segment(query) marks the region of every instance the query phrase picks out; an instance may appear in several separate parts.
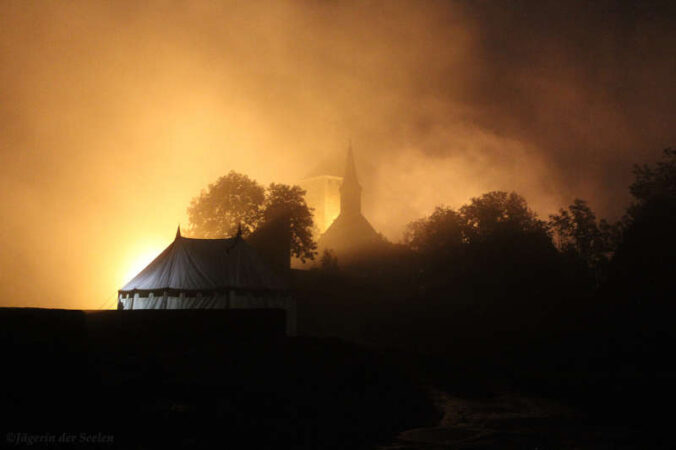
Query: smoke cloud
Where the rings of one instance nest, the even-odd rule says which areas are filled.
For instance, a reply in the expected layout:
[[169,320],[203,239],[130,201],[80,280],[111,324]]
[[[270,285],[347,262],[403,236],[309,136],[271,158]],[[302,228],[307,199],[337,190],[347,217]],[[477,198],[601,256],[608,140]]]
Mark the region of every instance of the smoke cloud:
[[430,212],[438,204],[458,206],[488,190],[516,190],[543,216],[581,196],[600,213],[616,219],[626,205],[632,163],[654,161],[663,147],[675,144],[676,76],[674,9],[668,2],[440,1],[396,2],[300,1],[12,2],[0,2],[0,292],[2,305],[94,308],[107,306],[141,256],[147,259],[170,242],[191,198],[219,176],[236,169],[262,182],[295,183],[325,159],[341,161],[351,138],[364,191],[364,213],[378,230],[396,241],[406,223]]

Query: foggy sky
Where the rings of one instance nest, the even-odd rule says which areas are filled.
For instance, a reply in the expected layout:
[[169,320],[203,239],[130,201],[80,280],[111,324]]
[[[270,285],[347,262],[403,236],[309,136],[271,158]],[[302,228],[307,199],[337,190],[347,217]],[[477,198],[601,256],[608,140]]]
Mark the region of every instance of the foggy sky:
[[389,239],[398,239],[405,224],[442,204],[456,207],[488,190],[519,191],[543,217],[581,196],[599,213],[616,219],[627,203],[632,164],[655,161],[663,148],[675,144],[676,39],[674,8],[667,2],[448,1],[374,2],[305,1],[237,2],[162,1],[154,2],[2,2],[0,6],[0,299],[1,305],[93,308],[108,306],[138,255],[154,254],[171,242],[177,224],[186,222],[185,208],[201,188],[232,169],[247,174],[261,182],[296,182],[324,160],[341,160],[351,138],[364,191],[364,213]]

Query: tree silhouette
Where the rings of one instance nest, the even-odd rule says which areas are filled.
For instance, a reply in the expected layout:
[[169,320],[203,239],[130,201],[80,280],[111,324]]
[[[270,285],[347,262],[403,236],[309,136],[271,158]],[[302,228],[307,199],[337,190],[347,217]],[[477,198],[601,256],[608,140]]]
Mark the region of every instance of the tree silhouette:
[[520,303],[526,304],[534,299],[543,297],[548,284],[558,272],[556,251],[552,244],[546,225],[528,206],[524,198],[517,194],[495,191],[472,199],[457,211],[446,207],[438,207],[430,216],[413,222],[407,228],[403,242],[417,255],[419,271],[418,278],[420,289],[428,298],[449,298],[451,291],[453,299],[468,298],[475,304],[503,303],[506,308]]
[[546,226],[528,206],[526,200],[515,192],[510,193],[499,191],[493,191],[476,198],[472,198],[469,204],[462,207],[460,213],[466,224],[465,237],[470,243],[514,233],[527,234],[537,233],[546,234]]
[[464,244],[477,244],[483,241],[492,240],[506,235],[521,234],[534,234],[547,235],[547,229],[545,223],[537,218],[536,214],[528,207],[524,198],[517,194],[498,191],[493,191],[471,199],[469,204],[462,206],[458,211],[445,207],[437,207],[429,217],[414,221],[407,226],[404,237],[404,243],[413,250],[421,253],[444,252],[451,248],[456,248]]
[[444,253],[457,248],[462,245],[465,241],[466,224],[463,216],[454,210],[447,207],[440,206],[436,208],[429,217],[420,219],[412,222],[407,225],[404,235],[404,244],[408,246],[413,251],[424,254],[439,253]]
[[292,186],[281,184],[271,183],[268,188],[266,193],[264,218],[268,216],[270,212],[281,212],[288,218],[291,237],[291,254],[304,262],[307,259],[314,259],[316,252],[317,245],[313,238],[313,222],[311,208],[308,207],[305,200],[305,191],[298,186]]
[[244,175],[231,171],[226,175],[221,177],[202,191],[198,197],[192,199],[187,211],[189,220],[188,234],[196,237],[207,238],[222,238],[234,235],[240,226],[245,237],[255,230],[263,217],[265,197],[265,189],[255,181]]
[[611,266],[611,277],[608,288],[615,295],[635,304],[672,304],[676,294],[676,288],[673,281],[676,277],[676,263],[673,258],[676,253],[676,169],[676,150],[669,148],[664,151],[663,160],[652,166],[644,165],[635,167],[634,171],[635,179],[629,189],[635,200],[628,209],[621,240]]
[[668,148],[663,151],[665,160],[657,162],[654,167],[647,165],[634,165],[634,172],[635,180],[630,186],[630,191],[635,200],[628,210],[628,215],[631,221],[640,218],[641,213],[649,209],[651,203],[664,203],[668,204],[673,203],[676,196],[676,149]]
[[288,220],[290,231],[290,250],[292,255],[302,260],[314,258],[316,245],[312,237],[313,221],[311,211],[304,199],[305,191],[299,187],[273,183],[266,189],[245,175],[232,171],[213,183],[197,197],[192,200],[188,209],[189,224],[188,235],[204,238],[222,238],[235,235],[240,225],[243,236],[247,237],[262,226],[281,216]]
[[597,221],[595,214],[584,200],[576,199],[567,209],[560,209],[559,214],[551,215],[548,224],[554,235],[555,241],[560,251],[569,256],[580,260],[593,275],[597,285],[604,279],[607,266],[619,240],[620,224],[610,224],[604,219]]

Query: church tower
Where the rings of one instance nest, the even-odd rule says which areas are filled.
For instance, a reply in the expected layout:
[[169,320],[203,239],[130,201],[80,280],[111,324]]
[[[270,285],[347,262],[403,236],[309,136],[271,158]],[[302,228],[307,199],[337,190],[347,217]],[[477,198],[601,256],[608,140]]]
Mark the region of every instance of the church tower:
[[352,147],[351,144],[348,151],[344,175],[340,189],[340,212],[338,216],[321,236],[318,243],[320,252],[326,249],[334,251],[341,264],[348,263],[361,255],[372,253],[384,245],[384,241],[362,214],[361,201],[362,188],[358,180]]
[[354,215],[361,215],[361,191],[362,189],[358,181],[351,143],[348,150],[345,174],[340,188],[341,202],[341,214]]

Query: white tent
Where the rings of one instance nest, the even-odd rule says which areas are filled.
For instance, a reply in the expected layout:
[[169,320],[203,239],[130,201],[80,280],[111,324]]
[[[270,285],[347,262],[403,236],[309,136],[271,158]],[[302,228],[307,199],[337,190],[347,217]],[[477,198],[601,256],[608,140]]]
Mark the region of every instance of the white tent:
[[173,242],[152,262],[119,291],[119,308],[125,310],[148,309],[220,309],[243,308],[277,308],[286,310],[288,334],[295,334],[296,324],[296,314],[295,301],[290,295],[283,279],[269,267],[256,251],[239,236],[226,239],[195,239],[182,237],[179,229]]

